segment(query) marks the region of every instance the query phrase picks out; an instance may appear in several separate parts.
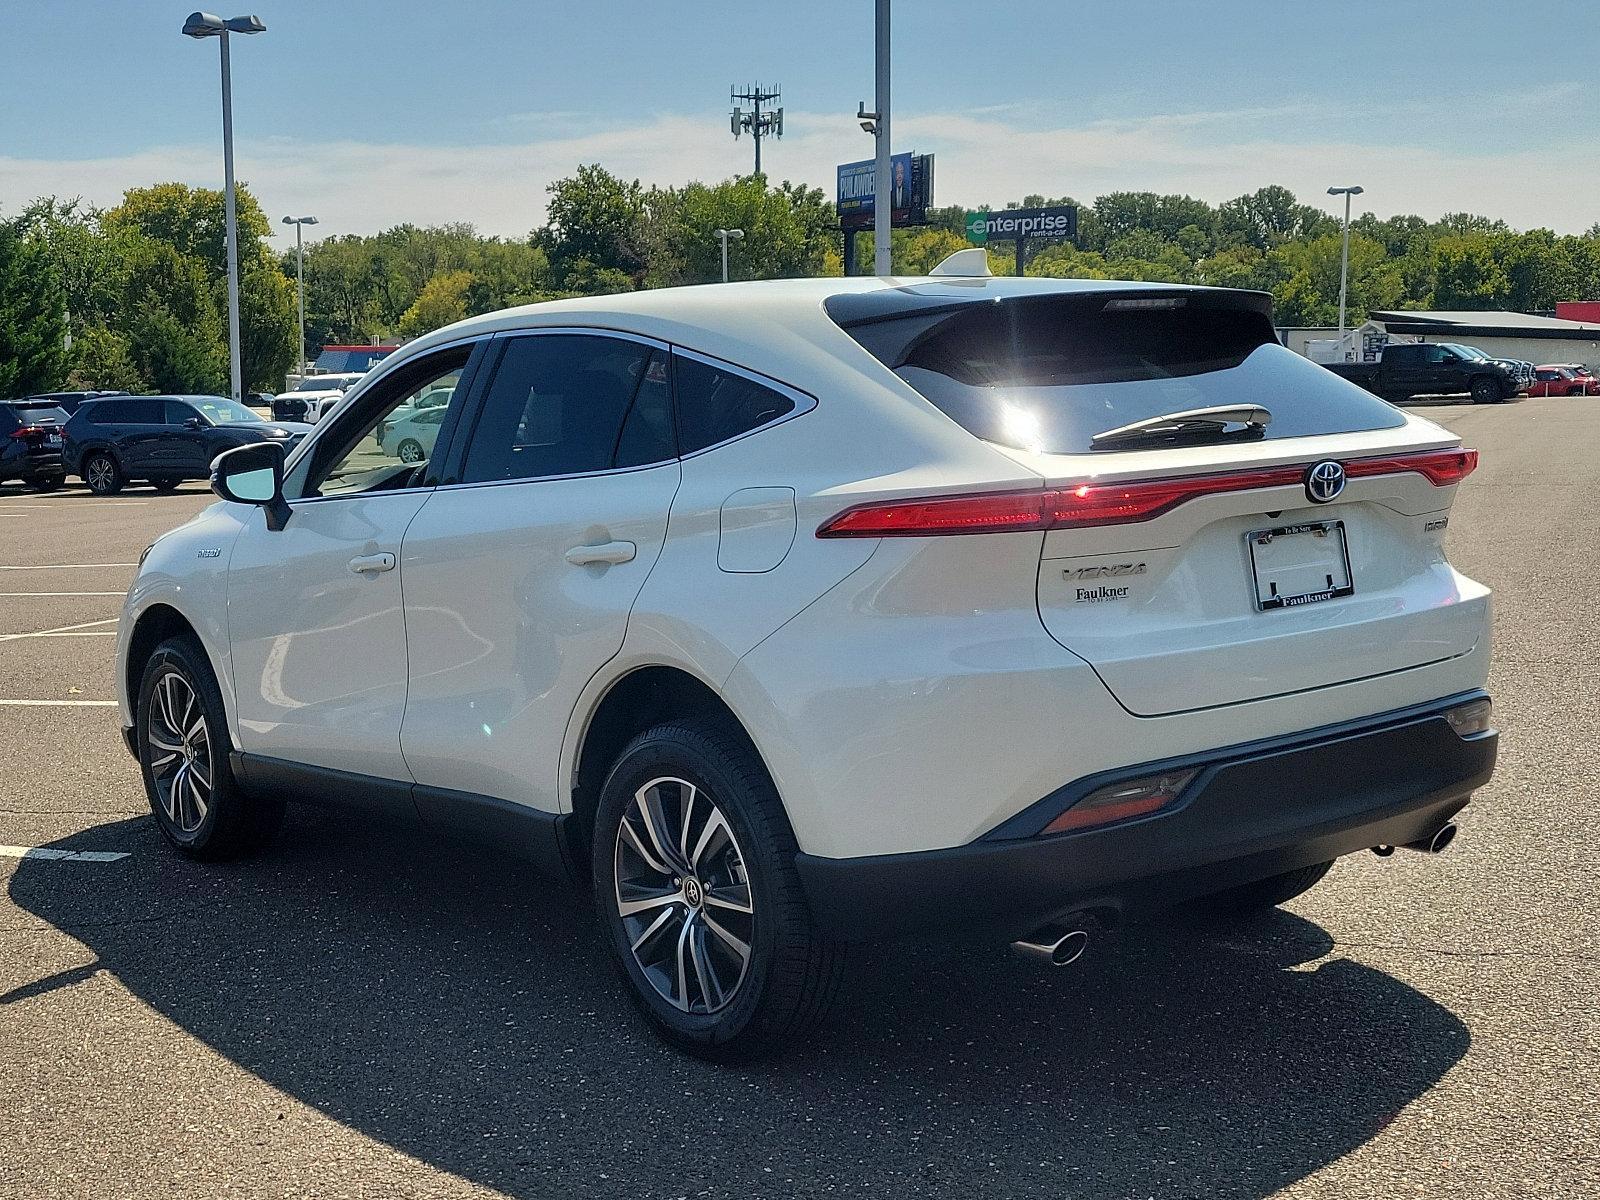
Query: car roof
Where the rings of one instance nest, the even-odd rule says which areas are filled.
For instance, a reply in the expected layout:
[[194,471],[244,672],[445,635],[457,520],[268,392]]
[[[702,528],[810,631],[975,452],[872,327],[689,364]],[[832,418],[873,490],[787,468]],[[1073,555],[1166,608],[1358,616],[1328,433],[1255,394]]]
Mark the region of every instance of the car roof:
[[[820,373],[832,374],[840,356],[852,354],[853,341],[827,313],[825,304],[838,297],[899,296],[909,299],[912,307],[979,302],[1030,296],[1133,291],[1238,291],[1146,282],[1015,277],[898,276],[894,277],[831,277],[708,284],[563,299],[505,309],[459,321],[408,343],[374,368],[374,376],[385,374],[417,356],[469,337],[550,327],[610,329],[659,339],[767,373],[799,386]],[[866,366],[866,352],[859,349],[858,368]]]

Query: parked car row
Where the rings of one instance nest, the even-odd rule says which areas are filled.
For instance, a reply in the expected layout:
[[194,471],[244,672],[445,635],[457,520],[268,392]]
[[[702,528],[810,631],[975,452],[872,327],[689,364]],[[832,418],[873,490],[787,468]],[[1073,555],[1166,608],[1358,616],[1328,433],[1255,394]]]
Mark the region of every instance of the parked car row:
[[18,479],[40,492],[55,489],[75,474],[96,494],[113,494],[130,482],[145,481],[162,491],[171,491],[184,481],[208,478],[212,460],[223,451],[256,442],[275,442],[292,449],[310,429],[304,424],[268,421],[247,406],[219,396],[137,396],[126,393],[59,393],[0,403],[0,482]]

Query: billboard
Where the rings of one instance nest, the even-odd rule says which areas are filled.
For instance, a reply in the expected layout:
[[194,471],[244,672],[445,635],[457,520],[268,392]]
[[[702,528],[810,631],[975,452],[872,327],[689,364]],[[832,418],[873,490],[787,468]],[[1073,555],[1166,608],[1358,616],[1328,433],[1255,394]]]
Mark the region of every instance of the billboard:
[[981,246],[991,239],[1006,241],[1028,238],[1053,241],[1070,240],[1077,236],[1077,210],[1074,205],[1041,208],[1011,209],[996,212],[980,211],[967,214],[966,229],[968,240]]
[[[931,205],[933,184],[933,155],[893,154],[890,159],[891,191],[891,222],[897,226],[925,224],[927,208]],[[874,207],[875,163],[873,159],[837,166],[836,205],[842,226],[847,229],[863,228],[872,225]]]

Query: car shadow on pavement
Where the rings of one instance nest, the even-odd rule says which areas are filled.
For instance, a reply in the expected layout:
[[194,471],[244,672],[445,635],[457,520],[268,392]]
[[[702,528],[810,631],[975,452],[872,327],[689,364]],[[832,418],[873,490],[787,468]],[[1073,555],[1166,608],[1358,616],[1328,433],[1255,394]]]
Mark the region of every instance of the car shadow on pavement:
[[14,988],[0,1004],[48,1005],[50,994],[104,970],[181,1029],[298,1101],[444,1171],[516,1195],[803,1195],[818,1194],[1265,1197],[1364,1144],[1465,1054],[1467,1028],[1433,1000],[1384,973],[1336,956],[1326,931],[1286,912],[1228,928],[1187,921],[1132,928],[1098,944],[1072,969],[1041,968],[993,945],[895,944],[859,949],[837,1015],[785,1058],[753,1067],[710,1067],[662,1047],[633,1016],[579,899],[515,862],[322,813],[297,811],[273,848],[253,861],[209,866],[178,860],[146,818],[109,823],[52,844],[65,849],[130,849],[131,858],[93,867],[44,860],[19,862],[9,893],[19,908],[87,945],[98,962]]

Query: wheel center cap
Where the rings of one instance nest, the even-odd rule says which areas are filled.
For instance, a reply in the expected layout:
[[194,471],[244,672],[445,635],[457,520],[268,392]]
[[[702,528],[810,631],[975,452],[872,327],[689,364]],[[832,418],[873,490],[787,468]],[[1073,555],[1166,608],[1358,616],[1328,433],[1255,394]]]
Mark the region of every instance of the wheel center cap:
[[699,909],[703,902],[703,892],[698,880],[692,877],[688,877],[684,879],[683,889],[685,901],[693,908]]

